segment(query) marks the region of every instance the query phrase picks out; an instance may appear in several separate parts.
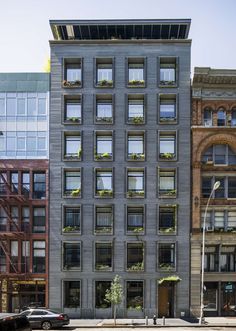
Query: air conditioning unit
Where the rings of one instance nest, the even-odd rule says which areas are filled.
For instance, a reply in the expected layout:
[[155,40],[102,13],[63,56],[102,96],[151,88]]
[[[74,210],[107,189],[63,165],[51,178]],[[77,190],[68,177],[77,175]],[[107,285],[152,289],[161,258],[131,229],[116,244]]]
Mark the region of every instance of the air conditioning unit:
[[214,227],[212,226],[207,226],[206,228],[206,232],[213,232],[214,231]]

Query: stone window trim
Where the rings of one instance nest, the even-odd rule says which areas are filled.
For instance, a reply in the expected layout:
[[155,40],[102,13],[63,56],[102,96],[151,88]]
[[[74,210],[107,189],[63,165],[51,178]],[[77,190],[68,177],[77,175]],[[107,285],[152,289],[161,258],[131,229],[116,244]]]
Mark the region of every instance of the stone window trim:
[[[114,266],[114,244],[113,240],[97,240],[93,243],[94,247],[94,264],[93,262],[94,267],[94,269],[93,267],[94,272],[113,272]],[[96,253],[97,245],[101,245],[102,246],[103,244],[109,246],[110,246],[111,250],[111,267],[107,268],[109,267],[105,265],[100,265],[99,267],[96,265],[98,261],[96,259]]]
[[[65,94],[61,96],[61,106],[62,104],[61,113],[61,123],[66,126],[75,126],[83,124],[83,94],[81,93],[77,93],[79,94]],[[67,102],[70,103],[70,102],[74,103],[78,102],[80,104],[81,110],[81,114],[80,118],[74,117],[68,118],[67,120]]]
[[[113,93],[99,93],[95,94],[93,99],[94,119],[94,124],[97,125],[113,125],[115,122],[115,94]],[[97,112],[97,108],[100,102],[102,104],[104,101],[104,104],[108,104],[111,105],[112,117],[99,117]]]
[[[125,58],[126,66],[126,80],[127,88],[146,88],[147,86],[147,57],[142,56],[135,57],[137,56],[129,56]],[[135,64],[139,65],[139,64],[143,66],[143,79],[139,80],[129,80],[129,65],[135,65]]]
[[[140,125],[145,125],[146,121],[147,111],[147,95],[143,93],[129,93],[125,95],[125,99],[126,115],[126,123],[130,125],[132,125],[136,127]],[[141,101],[143,106],[143,115],[141,116],[136,116],[131,118],[129,115],[129,105],[132,105],[132,102],[138,102],[136,101]]]
[[[78,88],[82,88],[83,86],[83,58],[67,57],[65,58],[63,58],[62,75],[62,87],[65,88],[73,88],[71,89]],[[71,81],[68,80],[67,75],[67,68],[71,66],[75,66],[73,67],[80,69],[80,78],[79,80]]]
[[[94,87],[97,88],[106,89],[110,89],[115,87],[115,57],[95,57],[94,60]],[[110,80],[105,81],[105,79],[100,82],[98,80],[98,66],[103,64],[106,65],[111,65],[112,75],[112,79]]]
[[[174,162],[178,161],[178,137],[179,133],[178,130],[158,130],[157,135],[158,139],[157,150],[157,161],[162,161],[167,162],[174,161]],[[161,139],[162,138],[166,137],[174,138],[174,153],[161,153],[160,147]]]
[[[146,131],[144,130],[128,130],[130,131],[126,131],[126,161],[136,162],[139,161],[145,161],[146,159],[147,144],[146,140]],[[142,137],[143,150],[142,153],[129,153],[129,138],[131,137]]]
[[[113,235],[114,233],[115,223],[114,225],[115,208],[114,204],[108,204],[110,203],[105,204],[105,203],[103,204],[96,204],[94,205],[93,214],[93,223],[94,235],[98,236],[101,235]],[[99,208],[103,209],[102,208],[106,209],[111,208],[112,218],[111,231],[109,232],[108,233],[106,229],[101,229],[101,231],[97,231],[96,229],[97,219],[97,209]]]
[[[62,240],[61,243],[61,271],[64,272],[66,271],[70,272],[74,272],[83,271],[82,268],[82,262],[83,256],[82,249],[83,243],[82,241],[74,240]],[[64,266],[64,244],[78,244],[80,248],[80,267],[78,267],[71,269],[67,270]]]
[[[82,233],[82,226],[83,222],[82,220],[83,212],[81,203],[74,205],[76,204],[65,204],[63,203],[61,207],[61,216],[62,214],[61,221],[61,234],[64,235],[81,235]],[[65,229],[65,231],[63,231],[65,227],[65,223],[66,209],[74,209],[79,209],[80,213],[80,228],[79,230],[73,229]]]
[[[161,93],[157,94],[157,117],[157,123],[163,125],[174,125],[178,124],[179,110],[179,94],[177,93]],[[175,101],[175,117],[170,119],[166,118],[161,118],[160,111],[161,105],[161,101],[163,100],[168,100]]]

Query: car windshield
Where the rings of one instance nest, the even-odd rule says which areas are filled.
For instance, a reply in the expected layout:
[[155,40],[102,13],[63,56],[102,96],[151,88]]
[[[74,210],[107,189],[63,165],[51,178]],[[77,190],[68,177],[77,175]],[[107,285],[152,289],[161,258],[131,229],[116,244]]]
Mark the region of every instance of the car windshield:
[[26,310],[22,312],[21,311],[20,315],[27,316],[32,312],[30,310]]

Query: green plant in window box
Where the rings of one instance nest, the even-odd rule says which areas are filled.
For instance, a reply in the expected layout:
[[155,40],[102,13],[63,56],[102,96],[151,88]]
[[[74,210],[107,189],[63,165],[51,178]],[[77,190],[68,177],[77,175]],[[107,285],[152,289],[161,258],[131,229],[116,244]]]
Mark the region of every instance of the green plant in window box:
[[68,88],[75,87],[80,87],[81,85],[81,81],[79,80],[71,81],[63,80],[63,84],[62,82],[63,87],[70,87]]
[[133,229],[133,233],[138,234],[143,233],[144,229],[143,227],[135,227],[137,228]]
[[164,195],[169,196],[175,196],[176,194],[176,189],[172,190],[170,190],[165,192]]
[[96,270],[102,271],[106,271],[111,270],[111,267],[109,265],[101,264],[96,264]]
[[159,155],[161,159],[171,159],[175,158],[175,154],[173,153],[160,153]]
[[158,230],[162,233],[172,233],[176,231],[175,227],[171,227],[167,228],[160,228],[160,230]]
[[63,228],[62,232],[66,233],[71,232],[79,232],[80,230],[81,229],[77,226],[67,226]]
[[79,188],[75,190],[74,189],[71,193],[71,196],[75,197],[80,195],[81,191],[81,189]]
[[69,117],[68,116],[67,121],[75,122],[79,123],[80,122],[80,118],[76,117]]
[[160,122],[165,122],[176,121],[176,118],[174,117],[160,117]]
[[134,116],[136,117],[132,117],[132,123],[135,124],[141,124],[145,121],[144,120],[143,116]]
[[145,155],[140,153],[132,153],[130,156],[131,159],[134,160],[144,160],[145,159]]
[[112,196],[113,193],[112,190],[101,190],[97,192],[100,197],[108,196]]
[[169,81],[161,80],[160,83],[160,85],[167,86],[172,86],[176,84],[176,82],[175,81],[167,80]]
[[113,86],[113,81],[112,80],[108,80],[104,79],[97,82],[98,87],[99,86],[106,86],[104,87],[108,86],[109,87]]
[[130,197],[143,197],[144,195],[144,191],[134,191],[130,190],[127,192],[127,196]]
[[144,80],[129,80],[128,85],[133,86],[144,86],[145,82]]
[[173,266],[171,264],[167,263],[163,263],[159,265],[159,268],[162,270],[168,271],[173,270]]
[[112,154],[111,154],[107,152],[104,153],[100,154],[95,153],[95,160],[112,159],[110,158],[112,158]]
[[98,117],[97,115],[96,120],[98,122],[112,123],[112,117]]
[[82,154],[82,149],[78,149],[77,155],[79,159],[81,158]]
[[111,227],[102,227],[100,228],[100,227],[95,230],[96,233],[102,233],[100,234],[104,233],[105,234],[113,232],[112,231]]
[[134,264],[128,268],[128,271],[143,271],[144,269],[144,263],[142,262],[138,262]]

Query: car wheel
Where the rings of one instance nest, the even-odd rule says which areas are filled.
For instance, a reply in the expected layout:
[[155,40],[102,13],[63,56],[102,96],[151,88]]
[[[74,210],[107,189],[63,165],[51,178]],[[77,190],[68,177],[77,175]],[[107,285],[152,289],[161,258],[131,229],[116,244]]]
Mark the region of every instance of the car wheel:
[[48,321],[44,321],[42,324],[42,329],[45,330],[50,330],[51,328],[51,323]]

